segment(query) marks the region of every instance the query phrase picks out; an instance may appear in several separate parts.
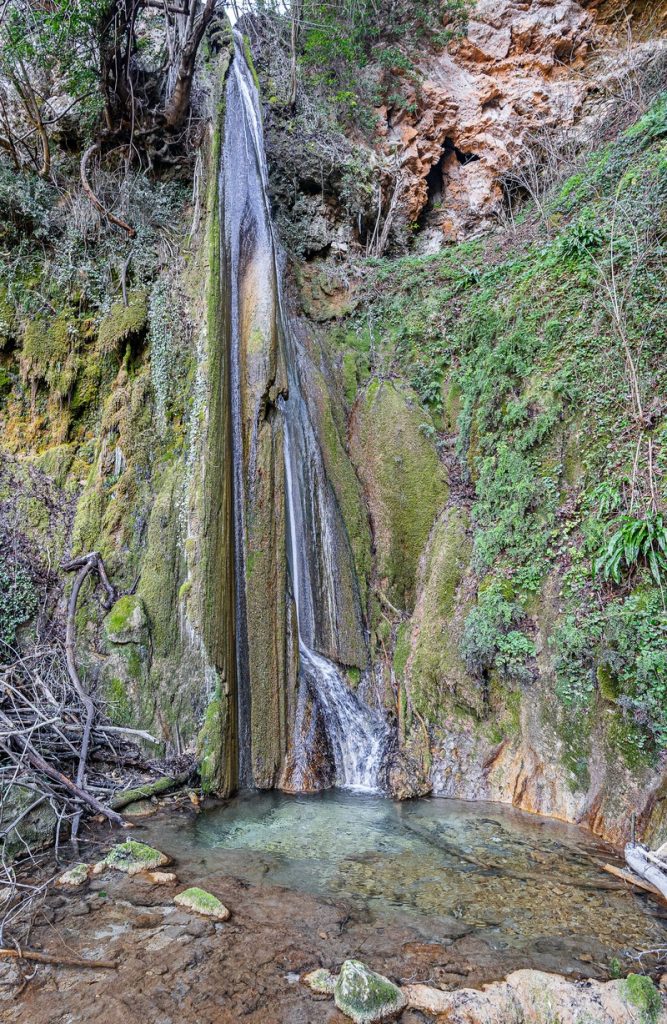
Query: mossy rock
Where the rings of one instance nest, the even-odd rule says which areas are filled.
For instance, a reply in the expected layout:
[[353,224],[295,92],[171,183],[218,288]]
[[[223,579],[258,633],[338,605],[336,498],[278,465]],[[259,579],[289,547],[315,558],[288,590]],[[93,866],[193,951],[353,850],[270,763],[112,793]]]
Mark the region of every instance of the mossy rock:
[[352,418],[350,442],[351,454],[366,494],[370,510],[377,555],[378,574],[386,583],[389,599],[398,607],[411,611],[414,602],[417,565],[436,517],[448,497],[446,476],[431,436],[423,428],[428,415],[419,405],[416,395],[409,389],[374,380],[356,408]]
[[125,595],[118,599],[104,620],[104,627],[105,635],[108,641],[115,644],[145,643],[147,639],[148,621],[143,600],[138,595]]
[[326,969],[322,968],[318,968],[310,972],[303,976],[303,981],[314,993],[333,995],[335,988],[336,980],[336,976]]
[[64,887],[78,887],[86,882],[90,873],[90,866],[85,863],[77,863],[64,872],[57,880],[57,885]]
[[191,887],[174,897],[174,903],[204,916],[213,918],[220,921],[227,921],[231,915],[229,909],[214,895],[198,887]]
[[127,306],[120,300],[114,303],[104,317],[99,327],[98,338],[99,347],[104,354],[119,351],[122,344],[134,337],[141,335],[146,329],[148,318],[147,292],[136,290],[129,293]]
[[121,871],[131,875],[161,867],[170,863],[170,858],[159,851],[145,844],[132,840],[114,846],[101,863],[106,867]]
[[662,1000],[659,992],[649,977],[642,975],[630,974],[621,984],[622,995],[628,1003],[639,1011],[639,1018],[640,1024],[656,1024],[662,1008]]
[[337,1007],[357,1024],[374,1024],[397,1017],[405,1008],[407,1001],[400,988],[385,977],[370,970],[358,960],[347,960],[343,964],[334,988],[334,998]]

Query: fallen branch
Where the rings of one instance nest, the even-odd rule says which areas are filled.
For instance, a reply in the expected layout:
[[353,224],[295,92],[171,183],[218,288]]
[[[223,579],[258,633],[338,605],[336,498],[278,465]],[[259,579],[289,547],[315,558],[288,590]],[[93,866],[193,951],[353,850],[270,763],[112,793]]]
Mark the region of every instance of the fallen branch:
[[0,957],[28,960],[39,963],[80,968],[80,967],[91,968],[117,969],[118,964],[114,961],[82,959],[78,958],[44,953],[36,951],[9,949],[0,949]]
[[19,743],[22,747],[22,753],[33,768],[64,787],[78,800],[88,804],[92,809],[106,817],[115,824],[126,828],[133,827],[113,810],[100,803],[97,799],[78,786],[66,776],[51,765],[35,750],[31,746],[28,741],[17,738]]
[[136,237],[136,231],[133,227],[123,220],[115,215],[104,206],[93,190],[88,178],[88,163],[93,154],[100,150],[100,143],[98,142],[90,146],[83,154],[80,165],[80,176],[83,189],[91,203],[107,220],[126,231],[130,238]]
[[660,903],[667,904],[667,901],[656,887],[647,882],[630,872],[619,868],[610,864],[605,864],[602,869],[608,873],[613,875],[627,884],[631,885],[644,891],[656,898]]
[[157,780],[117,794],[112,800],[110,806],[117,811],[140,799],[146,799],[169,791],[185,784],[193,774],[194,768],[192,767],[174,777],[163,777]]
[[[75,649],[76,627],[76,608],[81,587],[89,574],[96,571],[108,595],[104,606],[109,609],[116,599],[116,592],[108,578],[103,560],[98,552],[91,552],[61,566],[67,572],[78,570],[73,585],[68,604],[65,646],[68,671],[72,683],[86,711],[75,784],[79,791],[83,791],[84,778],[92,728],[95,716],[95,706],[90,696],[85,690],[80,680],[76,664]],[[72,840],[77,838],[81,814],[78,809],[73,819],[71,831]]]

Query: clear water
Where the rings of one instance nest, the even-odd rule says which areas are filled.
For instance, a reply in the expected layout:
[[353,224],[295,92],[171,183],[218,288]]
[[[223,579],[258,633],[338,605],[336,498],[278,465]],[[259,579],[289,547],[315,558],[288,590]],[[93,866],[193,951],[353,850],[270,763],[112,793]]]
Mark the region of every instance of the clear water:
[[170,819],[146,823],[154,842],[197,875],[197,883],[205,885],[207,877],[223,873],[260,885],[277,885],[347,902],[354,909],[363,909],[377,926],[390,922],[417,927],[431,942],[462,929],[492,944],[495,949],[525,950],[539,967],[541,954],[548,969],[570,969],[573,958],[608,965],[612,958],[664,944],[667,939],[667,914],[645,896],[636,895],[601,870],[601,865],[615,858],[610,849],[583,830],[493,804],[431,799],[400,803],[333,790],[318,795],[292,796],[276,792],[243,794],[223,806],[199,814],[187,827]]

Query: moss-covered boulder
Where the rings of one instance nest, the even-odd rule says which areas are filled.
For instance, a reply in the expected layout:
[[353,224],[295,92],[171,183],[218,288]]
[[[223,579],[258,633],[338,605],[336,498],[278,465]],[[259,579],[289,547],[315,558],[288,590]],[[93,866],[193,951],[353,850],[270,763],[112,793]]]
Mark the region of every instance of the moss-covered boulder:
[[131,840],[114,846],[101,863],[106,867],[125,872],[129,875],[137,874],[143,871],[150,871],[170,863],[170,858],[161,852],[145,844]]
[[411,610],[414,604],[415,582],[418,563],[436,516],[446,501],[448,490],[445,473],[432,438],[433,428],[428,416],[410,389],[374,379],[356,406],[352,417],[350,433],[350,453],[363,486],[370,512],[377,555],[378,573],[392,603],[402,609]]
[[174,903],[201,915],[221,921],[229,920],[231,914],[228,908],[214,895],[198,887],[192,887],[174,896]]
[[337,1007],[357,1024],[374,1024],[397,1017],[406,1006],[406,1000],[400,988],[385,977],[372,971],[359,961],[349,960],[344,962],[334,988],[334,998]]

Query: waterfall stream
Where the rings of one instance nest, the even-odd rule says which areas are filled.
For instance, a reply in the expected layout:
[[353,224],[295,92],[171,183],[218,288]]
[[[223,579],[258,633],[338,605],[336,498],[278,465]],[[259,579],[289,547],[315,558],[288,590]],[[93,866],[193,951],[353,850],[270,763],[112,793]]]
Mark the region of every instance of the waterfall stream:
[[[336,786],[372,790],[377,788],[388,732],[381,710],[369,708],[347,685],[338,666],[321,652],[330,652],[343,632],[346,612],[338,591],[342,521],[325,469],[319,442],[303,391],[300,365],[304,355],[285,308],[282,290],[284,257],[274,233],[268,196],[268,175],[263,138],[260,99],[246,59],[242,35],[234,29],[235,52],[226,87],[224,152],[221,173],[229,303],[236,552],[236,580],[245,580],[248,531],[246,509],[252,506],[256,475],[257,426],[249,430],[241,396],[250,356],[242,351],[244,325],[239,295],[246,275],[252,279],[254,306],[271,310],[287,387],[276,388],[275,404],[282,421],[287,560],[297,623],[299,660],[298,696],[292,733],[292,775],[289,788],[303,789],[315,730],[305,727],[306,709],[310,699],[323,726],[334,763]],[[252,706],[247,654],[246,610],[241,585],[237,585],[237,625],[240,782],[252,784],[248,755],[251,717],[265,711]]]

